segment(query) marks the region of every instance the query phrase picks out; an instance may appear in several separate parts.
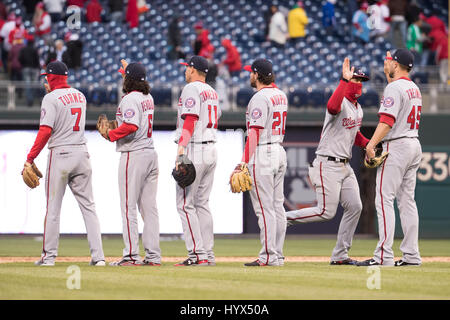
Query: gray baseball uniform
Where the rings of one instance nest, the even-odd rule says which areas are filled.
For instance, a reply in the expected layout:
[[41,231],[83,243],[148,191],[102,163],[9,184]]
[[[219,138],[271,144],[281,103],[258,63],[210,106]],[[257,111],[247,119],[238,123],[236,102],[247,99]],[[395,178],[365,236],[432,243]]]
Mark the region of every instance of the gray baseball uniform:
[[57,255],[59,238],[59,229],[61,206],[66,187],[68,184],[78,203],[84,219],[92,258],[94,262],[104,260],[99,222],[95,210],[95,206],[92,189],[92,171],[84,135],[86,112],[86,100],[83,94],[74,88],[55,89],[44,96],[42,103],[40,125],[52,127],[52,133],[48,143],[49,151],[47,169],[45,180],[46,196],[46,214],[45,218],[41,262],[46,263],[53,263]]
[[209,264],[215,264],[215,258],[213,250],[214,240],[213,221],[208,202],[213,182],[217,159],[217,154],[215,146],[218,123],[221,113],[218,96],[215,90],[206,83],[199,81],[188,83],[184,88],[179,99],[176,138],[177,144],[181,136],[185,116],[190,114],[198,117],[190,142],[186,148],[186,155],[194,164],[196,171],[196,179],[192,184],[184,189],[176,185],[176,193],[177,209],[181,219],[188,256],[192,261],[208,260]]
[[421,160],[422,152],[418,134],[422,102],[420,90],[413,81],[407,78],[402,78],[392,82],[385,88],[379,113],[393,117],[395,122],[392,128],[383,140],[383,150],[388,151],[389,155],[383,165],[378,168],[376,182],[376,206],[378,218],[379,241],[374,253],[374,260],[383,265],[394,265],[394,254],[392,248],[395,229],[395,220],[394,202],[396,198],[404,237],[399,249],[403,252],[403,262],[421,264],[421,259],[418,246],[418,236],[419,220],[417,206],[414,198],[416,182],[416,176]]
[[156,202],[158,175],[158,157],[153,145],[152,132],[154,109],[154,103],[151,94],[145,95],[141,92],[133,91],[123,97],[117,109],[116,118],[119,127],[124,123],[135,125],[138,130],[116,141],[116,150],[121,153],[118,176],[121,209],[123,225],[123,236],[125,248],[123,250],[123,259],[141,263],[139,248],[139,236],[137,214],[138,208],[144,222],[144,227],[142,235],[142,240],[145,251],[145,261],[161,264],[161,252],[159,244],[159,217]]
[[362,123],[363,112],[359,102],[356,106],[344,97],[341,106],[341,111],[334,116],[327,110],[319,145],[316,151],[316,157],[309,169],[309,178],[316,191],[317,206],[287,212],[287,218],[289,225],[299,223],[322,222],[333,218],[340,202],[344,209],[344,213],[339,227],[336,245],[331,256],[331,261],[340,261],[348,258],[348,252],[352,244],[352,239],[357,226],[362,208],[358,183],[353,170],[348,162],[352,155],[352,148],[357,134]]
[[288,105],[288,101],[284,92],[274,86],[262,88],[254,94],[248,105],[246,116],[247,129],[254,127],[261,129],[259,142],[254,155],[249,161],[249,169],[254,185],[250,193],[253,208],[258,219],[258,224],[260,228],[260,239],[262,247],[259,253],[259,261],[264,264],[276,266],[284,264],[283,248],[286,230],[286,219],[284,205],[284,178],[287,166],[286,153],[281,144],[284,138]]

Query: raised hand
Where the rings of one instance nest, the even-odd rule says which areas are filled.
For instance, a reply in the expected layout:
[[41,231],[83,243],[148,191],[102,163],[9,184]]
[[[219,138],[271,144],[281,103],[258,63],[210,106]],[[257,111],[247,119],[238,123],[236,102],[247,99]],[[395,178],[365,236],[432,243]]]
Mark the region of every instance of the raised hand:
[[354,67],[351,67],[350,69],[350,62],[348,58],[346,57],[344,60],[342,67],[342,77],[347,80],[349,80],[353,77],[354,71]]

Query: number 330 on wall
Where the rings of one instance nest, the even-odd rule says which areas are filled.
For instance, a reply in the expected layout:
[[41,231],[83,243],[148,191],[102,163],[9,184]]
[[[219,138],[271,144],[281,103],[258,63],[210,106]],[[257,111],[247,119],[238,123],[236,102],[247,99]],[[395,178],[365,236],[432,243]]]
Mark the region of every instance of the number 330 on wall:
[[450,158],[448,152],[422,152],[422,160],[419,169],[417,177],[419,181],[426,182],[433,180],[437,182],[442,182],[450,177]]

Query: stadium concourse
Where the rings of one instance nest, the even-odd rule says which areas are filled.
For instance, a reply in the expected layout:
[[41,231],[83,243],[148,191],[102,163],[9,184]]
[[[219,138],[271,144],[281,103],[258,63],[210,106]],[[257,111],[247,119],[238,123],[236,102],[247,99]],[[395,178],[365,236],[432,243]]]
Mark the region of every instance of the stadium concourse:
[[[132,28],[126,23],[111,21],[108,0],[99,0],[103,10],[101,16],[102,22],[85,23],[86,6],[82,9],[81,24],[75,29],[69,29],[65,18],[51,25],[51,40],[63,39],[68,31],[78,34],[83,46],[81,67],[71,72],[69,82],[81,89],[93,106],[116,105],[119,93],[117,89],[121,77],[117,71],[120,58],[142,62],[149,72],[149,78],[156,104],[160,106],[173,106],[174,94],[170,88],[184,83],[184,75],[177,61],[168,59],[168,41],[167,36],[169,24],[176,14],[182,17],[179,24],[182,40],[182,49],[188,56],[193,54],[192,42],[195,38],[194,25],[200,21],[209,32],[209,38],[215,49],[213,58],[216,63],[224,60],[226,52],[221,43],[222,38],[230,38],[240,53],[243,66],[256,58],[263,57],[273,60],[278,86],[292,86],[289,97],[290,105],[297,108],[324,105],[340,77],[340,67],[344,57],[348,56],[352,64],[369,74],[373,70],[381,70],[386,51],[395,48],[385,37],[372,37],[368,43],[362,44],[350,38],[349,8],[346,1],[337,1],[335,5],[336,32],[329,33],[322,25],[322,6],[324,1],[302,1],[308,16],[307,36],[301,41],[287,43],[284,48],[276,48],[262,36],[266,22],[264,16],[271,4],[275,4],[281,9],[290,10],[296,1],[283,0],[268,2],[261,0],[252,1],[240,0],[207,1],[199,0],[180,1],[174,0],[160,0],[146,1],[150,9],[140,15],[138,27]],[[235,87],[232,106],[245,107],[252,93],[247,84],[248,80],[245,72],[224,79],[227,86]],[[23,17],[24,26],[31,34],[35,30],[32,21],[26,19],[23,0],[4,0],[7,10]],[[438,10],[447,22],[448,5],[443,1],[417,1],[425,13]],[[379,91],[369,85],[361,101],[363,105],[375,107],[379,101]],[[35,44],[41,56],[49,52],[49,43],[38,37]],[[427,83],[429,75],[423,72],[417,72],[411,76],[419,83]],[[384,82],[384,77],[373,73],[373,83]]]

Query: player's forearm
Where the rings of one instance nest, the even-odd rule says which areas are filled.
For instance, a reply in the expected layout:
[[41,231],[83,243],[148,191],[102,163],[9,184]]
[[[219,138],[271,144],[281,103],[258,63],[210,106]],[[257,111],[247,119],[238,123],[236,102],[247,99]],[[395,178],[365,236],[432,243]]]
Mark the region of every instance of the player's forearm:
[[242,162],[248,163],[255,152],[257,146],[259,142],[260,136],[260,129],[255,127],[251,127],[250,130],[246,143],[244,150],[244,153],[242,158]]
[[343,101],[345,94],[345,90],[347,86],[348,82],[341,80],[338,86],[328,101],[327,105],[327,109],[329,113],[334,115],[339,113],[341,110],[342,101]]
[[53,128],[43,125],[39,127],[39,130],[33,146],[27,156],[27,162],[32,163],[33,163],[34,159],[38,156],[47,143],[50,137],[51,137],[52,129]]
[[191,138],[193,134],[198,117],[193,115],[186,115],[183,125],[183,126],[180,138],[178,142],[179,146],[186,147],[190,141]]
[[365,148],[368,143],[369,143],[369,139],[364,136],[360,131],[358,131],[355,140],[354,145],[358,146],[362,148]]
[[377,127],[372,137],[366,147],[368,149],[374,149],[382,140],[388,133],[391,129],[391,127],[387,124],[383,122],[380,122]]
[[113,142],[123,138],[133,133],[139,129],[136,125],[126,123],[122,123],[122,125],[115,129],[109,131],[108,136],[109,134],[110,141]]

